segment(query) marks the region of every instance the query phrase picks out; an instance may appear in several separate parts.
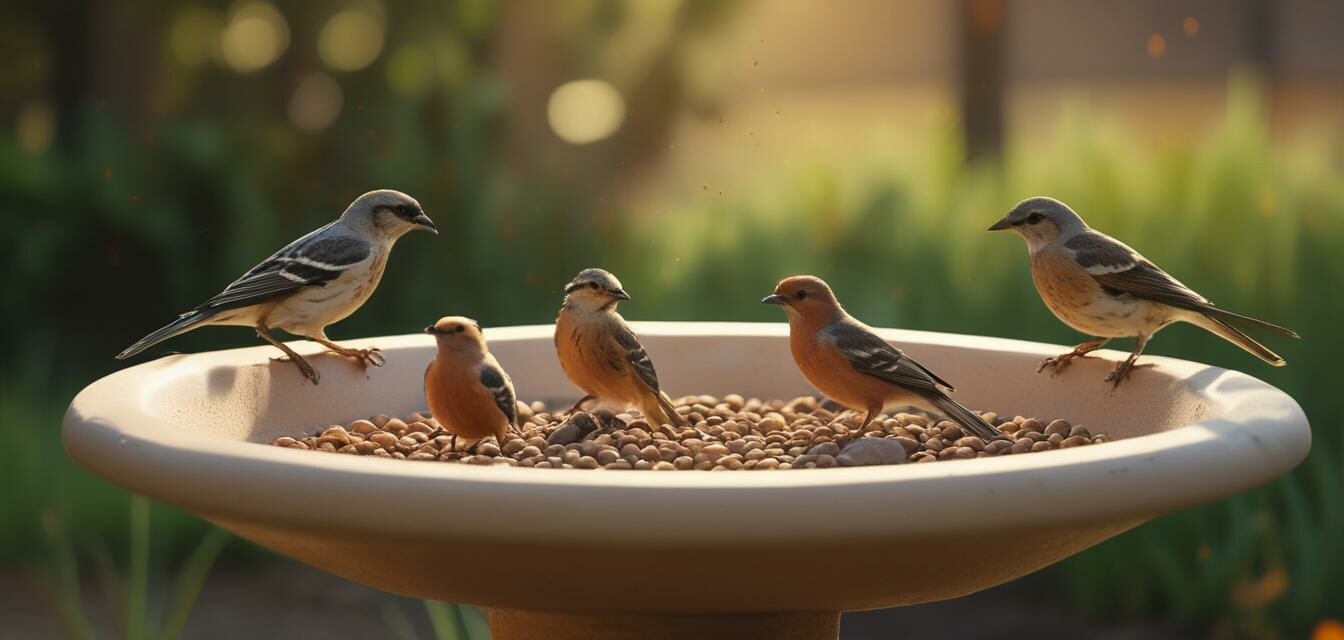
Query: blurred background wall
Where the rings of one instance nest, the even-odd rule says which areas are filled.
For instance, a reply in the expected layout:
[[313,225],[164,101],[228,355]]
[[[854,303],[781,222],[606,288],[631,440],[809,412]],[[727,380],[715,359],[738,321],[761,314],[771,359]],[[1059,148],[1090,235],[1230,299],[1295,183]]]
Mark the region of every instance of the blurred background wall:
[[[1344,632],[1344,469],[1337,367],[1344,257],[1344,4],[1329,1],[869,0],[823,3],[786,0],[362,1],[6,1],[0,22],[0,258],[4,265],[0,440],[8,449],[0,480],[13,490],[0,501],[0,618],[25,621],[30,632],[136,636],[192,607],[191,585],[204,586],[188,636],[247,622],[238,598],[298,569],[169,509],[138,502],[72,466],[59,447],[60,413],[80,386],[122,366],[112,354],[207,296],[289,240],[335,217],[361,191],[390,186],[417,196],[444,234],[404,239],[371,303],[330,332],[335,339],[413,331],[439,315],[464,312],[489,325],[551,322],[567,275],[585,266],[606,265],[637,295],[622,311],[632,319],[779,320],[754,302],[783,275],[812,271],[829,279],[856,314],[873,324],[1074,343],[1034,295],[1020,242],[982,232],[1018,199],[1053,194],[1224,306],[1295,328],[1305,339],[1271,345],[1292,364],[1274,371],[1194,328],[1169,328],[1149,350],[1248,371],[1289,391],[1306,407],[1317,436],[1311,459],[1293,476],[1251,494],[1148,524],[995,596],[999,602],[1050,601],[1052,614],[1014,621],[1021,633],[1074,635],[1138,621],[1145,635],[1275,638]],[[422,612],[401,601],[363,593],[366,616],[340,624],[426,633]],[[228,328],[196,332],[159,346],[149,356],[255,344],[250,331]],[[852,618],[846,634],[890,632],[891,618]]]

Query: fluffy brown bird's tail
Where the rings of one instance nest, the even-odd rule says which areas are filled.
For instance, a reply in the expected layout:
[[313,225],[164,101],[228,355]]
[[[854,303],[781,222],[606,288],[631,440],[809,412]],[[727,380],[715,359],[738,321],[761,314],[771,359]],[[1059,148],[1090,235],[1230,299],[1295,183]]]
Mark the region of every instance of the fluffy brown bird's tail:
[[[1202,321],[1195,323],[1203,328],[1238,346],[1272,366],[1283,366],[1287,363],[1283,358],[1243,332],[1220,319],[1207,314],[1199,317]],[[1257,326],[1262,326],[1297,338],[1295,333],[1280,327],[1227,312],[1223,312],[1244,321],[1250,321]]]
[[995,439],[1006,437],[998,430],[978,415],[959,403],[947,396],[939,393],[930,393],[926,397],[929,402],[966,430],[988,442]]

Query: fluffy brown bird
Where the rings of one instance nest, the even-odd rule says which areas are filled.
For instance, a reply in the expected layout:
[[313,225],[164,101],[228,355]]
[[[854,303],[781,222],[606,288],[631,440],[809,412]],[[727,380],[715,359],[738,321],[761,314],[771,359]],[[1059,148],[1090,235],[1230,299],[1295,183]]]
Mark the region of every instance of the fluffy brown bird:
[[1274,366],[1284,366],[1285,360],[1233,325],[1250,326],[1295,338],[1299,336],[1289,329],[1215,307],[1213,303],[1173,277],[1123,243],[1093,229],[1065,204],[1049,197],[1036,197],[1022,201],[988,230],[1010,230],[1025,238],[1029,249],[1033,282],[1046,305],[1064,324],[1097,339],[1079,344],[1070,352],[1044,360],[1037,369],[1066,367],[1072,360],[1104,346],[1113,338],[1136,337],[1133,353],[1111,371],[1105,380],[1117,385],[1129,375],[1149,339],[1160,329],[1179,321],[1194,324],[1221,337]]
[[614,275],[602,269],[590,268],[581,272],[566,285],[564,302],[556,321],[555,343],[560,364],[568,378],[586,394],[570,410],[577,410],[590,401],[620,409],[633,405],[654,425],[684,426],[685,420],[675,410],[668,396],[662,392],[652,361],[634,333],[616,310],[617,303],[630,298]]
[[761,302],[782,306],[787,315],[790,327],[790,345],[795,362],[807,380],[823,394],[840,404],[855,411],[867,411],[861,426],[866,427],[886,406],[898,402],[938,411],[959,424],[967,431],[986,440],[1002,437],[1001,433],[983,419],[945,394],[954,387],[875,334],[871,328],[849,315],[838,302],[829,286],[817,277],[800,275],[785,279]]
[[509,430],[517,428],[516,397],[512,381],[489,351],[478,323],[466,317],[454,316],[443,318],[423,330],[436,338],[438,349],[436,356],[426,370],[424,378],[425,395],[432,417],[453,436],[452,448],[456,449],[456,439],[460,437],[479,442],[493,435],[502,445]]

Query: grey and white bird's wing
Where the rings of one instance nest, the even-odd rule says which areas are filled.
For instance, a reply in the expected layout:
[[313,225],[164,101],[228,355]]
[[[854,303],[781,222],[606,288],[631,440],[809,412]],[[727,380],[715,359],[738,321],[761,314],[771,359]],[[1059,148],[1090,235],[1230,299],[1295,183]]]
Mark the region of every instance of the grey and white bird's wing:
[[628,326],[621,322],[614,329],[613,336],[617,350],[612,356],[620,360],[610,363],[616,370],[623,370],[628,366],[644,384],[654,392],[660,392],[660,386],[654,366],[646,351],[634,333]]
[[323,285],[337,278],[348,269],[365,261],[373,251],[371,243],[350,235],[327,233],[329,225],[295,241],[249,271],[218,294],[196,308],[194,312],[212,312],[251,306],[285,297],[304,288]]
[[1070,239],[1063,245],[1072,255],[1077,264],[1085,270],[1108,292],[1116,295],[1125,294],[1183,309],[1203,312],[1214,308],[1211,302],[1162,270],[1132,249],[1117,240],[1090,230]]
[[939,377],[915,360],[856,322],[842,320],[831,325],[824,330],[824,337],[834,341],[835,346],[849,364],[859,372],[879,378],[911,390],[942,392],[938,387],[954,390],[952,385]]
[[479,366],[478,376],[482,385],[493,394],[496,405],[507,418],[510,425],[518,426],[516,395],[510,379],[504,371],[498,365],[491,362],[485,362]]

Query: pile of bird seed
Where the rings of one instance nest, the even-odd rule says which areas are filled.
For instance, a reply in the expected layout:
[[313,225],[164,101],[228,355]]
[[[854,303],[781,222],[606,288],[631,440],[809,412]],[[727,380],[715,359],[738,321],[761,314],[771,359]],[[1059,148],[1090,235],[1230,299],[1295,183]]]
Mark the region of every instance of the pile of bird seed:
[[1018,416],[1008,420],[990,412],[980,414],[1007,436],[990,442],[966,433],[954,422],[904,412],[878,416],[860,433],[861,413],[842,418],[813,396],[767,401],[730,394],[720,398],[705,395],[683,397],[673,402],[689,426],[652,428],[640,415],[576,412],[567,416],[549,411],[543,403],[517,404],[522,434],[511,433],[501,445],[490,438],[474,446],[453,450],[453,438],[428,413],[416,413],[400,418],[378,415],[346,425],[333,425],[312,436],[278,438],[271,444],[284,447],[400,459],[543,468],[690,470],[788,469],[930,462],[1018,454],[1087,445],[1107,441],[1105,434],[1092,435],[1086,427],[1058,419],[1048,422]]

